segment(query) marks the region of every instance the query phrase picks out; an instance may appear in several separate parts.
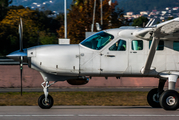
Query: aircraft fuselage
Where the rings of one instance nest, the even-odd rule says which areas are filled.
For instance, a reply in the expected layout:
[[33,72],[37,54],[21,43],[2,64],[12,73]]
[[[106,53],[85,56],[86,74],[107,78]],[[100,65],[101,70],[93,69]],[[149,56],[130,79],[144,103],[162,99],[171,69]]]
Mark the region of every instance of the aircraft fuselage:
[[[100,49],[96,48],[90,48],[81,44],[54,45],[46,45],[38,46],[31,48],[27,49],[27,57],[31,57],[31,68],[37,70],[41,72],[45,72],[50,74],[62,76],[111,76],[115,77],[126,76],[142,76],[157,77],[159,73],[163,72],[167,73],[173,71],[177,71],[179,68],[179,60],[178,62],[179,54],[177,50],[173,50],[174,41],[164,41],[160,42],[158,50],[156,52],[151,68],[151,72],[147,74],[142,74],[141,71],[145,64],[149,51],[150,41],[145,40],[134,37],[132,34],[137,29],[113,29],[105,31],[107,33],[114,36],[113,40],[112,40]],[[124,48],[117,49],[120,45]],[[94,43],[94,45],[98,46],[99,40],[98,43]],[[121,45],[125,43],[125,48]]]

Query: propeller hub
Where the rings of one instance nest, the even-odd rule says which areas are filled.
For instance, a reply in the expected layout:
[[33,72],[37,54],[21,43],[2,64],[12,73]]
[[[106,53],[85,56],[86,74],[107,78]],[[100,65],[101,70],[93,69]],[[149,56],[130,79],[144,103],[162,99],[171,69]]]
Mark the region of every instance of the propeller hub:
[[[27,49],[24,49],[22,53],[20,50],[18,50],[7,55],[5,56],[7,57],[14,60],[15,61],[16,61],[20,62],[21,60],[21,59],[24,61],[22,62],[27,62]],[[22,57],[23,57],[24,58],[22,58]]]

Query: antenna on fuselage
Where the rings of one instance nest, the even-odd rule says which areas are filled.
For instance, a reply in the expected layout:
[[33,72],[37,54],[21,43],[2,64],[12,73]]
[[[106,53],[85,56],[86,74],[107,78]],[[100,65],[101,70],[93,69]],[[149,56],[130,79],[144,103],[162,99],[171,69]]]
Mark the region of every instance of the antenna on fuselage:
[[147,27],[151,27],[153,24],[155,20],[154,18],[153,20],[149,26]]
[[156,19],[153,19],[151,18],[145,27],[151,27],[153,24],[155,20]]

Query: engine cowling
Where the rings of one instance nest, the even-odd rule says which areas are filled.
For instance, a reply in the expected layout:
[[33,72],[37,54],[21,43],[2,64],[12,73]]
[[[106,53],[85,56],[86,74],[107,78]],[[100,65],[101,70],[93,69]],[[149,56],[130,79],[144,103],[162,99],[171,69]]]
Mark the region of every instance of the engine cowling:
[[71,85],[84,85],[88,83],[89,81],[89,79],[87,78],[80,78],[76,79],[71,79],[66,81]]

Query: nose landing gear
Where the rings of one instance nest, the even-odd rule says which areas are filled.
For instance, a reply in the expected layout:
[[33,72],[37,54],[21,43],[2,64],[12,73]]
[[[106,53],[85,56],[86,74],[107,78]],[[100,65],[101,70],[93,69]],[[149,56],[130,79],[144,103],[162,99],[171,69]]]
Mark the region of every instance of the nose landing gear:
[[[47,80],[46,82],[44,82],[41,84],[43,88],[44,94],[39,97],[38,102],[39,107],[43,109],[50,109],[53,105],[54,101],[52,97],[49,95],[48,94],[48,88],[52,85],[56,83],[56,81],[50,84],[49,83]],[[42,84],[46,83],[46,85],[45,86]]]

